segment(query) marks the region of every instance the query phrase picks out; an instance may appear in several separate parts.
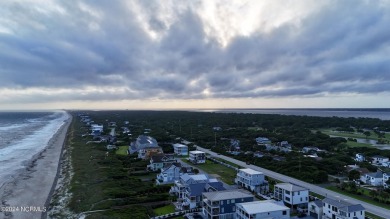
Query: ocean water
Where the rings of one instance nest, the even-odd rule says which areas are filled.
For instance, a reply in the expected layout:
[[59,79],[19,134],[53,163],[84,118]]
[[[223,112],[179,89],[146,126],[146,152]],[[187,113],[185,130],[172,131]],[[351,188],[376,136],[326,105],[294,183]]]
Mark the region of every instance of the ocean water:
[[46,147],[52,137],[59,129],[63,125],[65,120],[68,119],[68,114],[63,111],[58,111],[54,112],[0,112],[0,187],[7,181],[15,177],[18,171],[25,169],[29,161]]

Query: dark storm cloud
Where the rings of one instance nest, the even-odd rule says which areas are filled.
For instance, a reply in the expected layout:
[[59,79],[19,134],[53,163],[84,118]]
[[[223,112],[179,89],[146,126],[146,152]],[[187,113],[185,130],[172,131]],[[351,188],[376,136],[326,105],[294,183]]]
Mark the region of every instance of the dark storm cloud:
[[[163,9],[160,1],[137,2],[137,6],[123,2],[100,1],[82,2],[74,0],[59,2],[46,8],[44,4],[33,7],[22,2],[0,2],[0,87],[12,89],[29,88],[51,88],[85,90],[85,94],[75,93],[64,93],[63,98],[68,100],[131,99],[153,98],[170,99],[187,99],[209,97],[227,98],[246,97],[319,96],[331,93],[368,93],[389,92],[390,74],[390,32],[387,27],[390,22],[390,13],[389,8],[378,3],[358,1],[344,1],[326,5],[320,10],[300,19],[298,25],[291,22],[287,22],[266,32],[257,31],[247,36],[236,35],[224,48],[216,38],[208,35],[205,28],[208,21],[201,18],[196,10],[182,3],[171,11],[173,18],[163,13],[154,13]],[[87,87],[102,87],[102,92],[88,92]],[[51,97],[49,93],[45,98],[49,101]]]

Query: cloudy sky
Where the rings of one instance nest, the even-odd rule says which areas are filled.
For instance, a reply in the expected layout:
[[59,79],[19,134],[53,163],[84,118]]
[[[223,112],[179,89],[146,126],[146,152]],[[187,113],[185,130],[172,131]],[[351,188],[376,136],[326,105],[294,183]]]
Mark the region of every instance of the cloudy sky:
[[1,0],[0,5],[0,109],[78,108],[117,109],[172,108],[208,108],[341,107],[390,107],[390,1],[336,0],[321,1],[231,0],[147,0],[93,0],[89,1],[69,0]]

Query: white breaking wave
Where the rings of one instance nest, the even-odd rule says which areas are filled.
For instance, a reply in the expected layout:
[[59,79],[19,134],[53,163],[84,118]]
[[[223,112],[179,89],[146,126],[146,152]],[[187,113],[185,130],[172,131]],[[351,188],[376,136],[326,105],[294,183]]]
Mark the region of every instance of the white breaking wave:
[[[40,127],[36,130],[34,130],[29,134],[23,137],[22,139],[12,142],[4,148],[0,148],[0,188],[4,182],[14,175],[15,175],[18,170],[25,168],[24,164],[45,148],[48,144],[50,140],[54,135],[60,128],[69,117],[65,111],[52,113],[53,117],[44,117],[52,119],[45,121],[42,117],[42,120],[38,119],[34,120],[34,122],[40,121],[47,123]],[[10,130],[17,128],[27,128],[30,126],[27,124],[17,124],[8,126],[9,129],[4,128],[4,130]],[[31,126],[31,128],[36,128],[36,126]]]

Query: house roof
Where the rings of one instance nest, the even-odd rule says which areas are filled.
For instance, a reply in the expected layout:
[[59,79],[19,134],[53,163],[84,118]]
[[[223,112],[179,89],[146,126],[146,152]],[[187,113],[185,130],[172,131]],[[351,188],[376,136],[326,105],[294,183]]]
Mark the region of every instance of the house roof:
[[151,160],[152,159],[154,163],[158,163],[162,162],[162,158],[163,159],[165,155],[163,154],[159,154],[151,156]]
[[369,177],[378,178],[383,178],[383,173],[381,172],[370,172],[372,173],[367,173],[367,175],[371,176]]
[[213,191],[220,191],[227,190],[223,187],[223,183],[221,182],[209,182],[205,187],[205,191],[208,192],[209,192],[210,189],[213,189]]
[[205,154],[205,152],[199,151],[190,151],[191,154]]
[[301,191],[308,190],[308,189],[289,183],[279,183],[274,186],[276,186],[285,190],[292,192],[297,191]]
[[240,169],[240,171],[244,172],[251,175],[258,174],[262,174],[264,173],[248,168],[244,169]]
[[189,185],[187,190],[190,192],[190,196],[201,196],[204,191],[204,190],[206,183],[199,183],[195,184],[191,184]]
[[231,199],[242,198],[246,198],[253,197],[253,195],[247,191],[243,190],[223,190],[225,191],[207,192],[202,194],[206,197],[206,199],[214,201]]
[[388,158],[380,155],[375,155],[373,156],[371,157],[373,158],[387,159],[385,158],[389,159]]
[[201,196],[202,194],[202,193],[206,192],[210,189],[213,189],[213,191],[221,191],[226,190],[221,182],[215,182],[211,183],[202,183],[190,184],[187,189],[190,193],[190,196]]
[[182,144],[176,143],[172,145],[175,147],[180,148],[188,148],[188,146]]
[[269,212],[278,211],[282,211],[289,210],[289,208],[283,205],[279,204],[274,201],[270,200],[267,200],[263,201],[258,201],[242,203],[238,203],[237,205],[242,207],[245,211],[247,213],[251,215],[251,214],[255,214]]
[[195,181],[207,181],[208,179],[208,177],[204,174],[191,175],[187,173],[185,174],[184,174],[180,177],[182,181],[187,182],[191,179],[193,179]]
[[323,206],[323,202],[320,200],[313,200],[315,201],[310,202],[316,205],[318,207],[322,207]]
[[356,204],[358,205],[353,205],[340,208],[341,211],[347,212],[351,212],[362,211],[366,209],[360,204]]
[[366,209],[361,205],[360,204],[354,205],[349,203],[342,200],[336,200],[328,198],[326,198],[322,200],[324,201],[322,202],[327,203],[336,207],[345,212],[348,212],[361,211]]
[[177,162],[173,163],[167,165],[163,168],[161,172],[164,172],[170,169],[171,168],[177,167],[181,168],[181,163],[175,163]]

